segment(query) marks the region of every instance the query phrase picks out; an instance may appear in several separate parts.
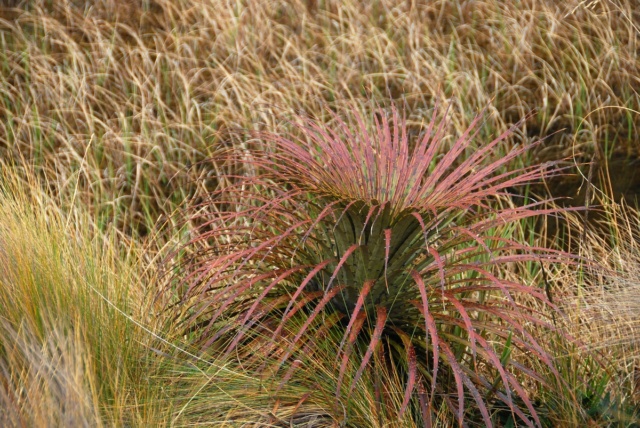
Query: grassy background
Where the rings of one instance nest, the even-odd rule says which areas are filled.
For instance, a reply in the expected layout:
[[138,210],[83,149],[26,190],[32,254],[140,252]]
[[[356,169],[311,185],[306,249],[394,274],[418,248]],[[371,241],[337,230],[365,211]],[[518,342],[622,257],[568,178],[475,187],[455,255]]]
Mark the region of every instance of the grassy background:
[[[287,119],[302,111],[323,121],[333,120],[327,110],[358,109],[367,119],[378,105],[386,108],[392,100],[404,105],[411,129],[417,134],[436,102],[451,105],[448,134],[459,136],[480,109],[488,107],[479,142],[529,115],[510,145],[546,136],[545,142],[525,162],[565,159],[581,171],[545,184],[552,195],[571,197],[565,203],[584,204],[587,196],[598,196],[603,207],[598,231],[581,233],[584,223],[579,215],[568,222],[582,254],[603,261],[610,270],[582,276],[568,270],[551,273],[569,317],[568,326],[591,347],[603,348],[608,370],[592,374],[577,350],[557,348],[583,397],[557,397],[556,423],[631,424],[640,398],[638,265],[638,213],[616,204],[624,198],[632,207],[640,191],[638,127],[640,123],[640,4],[634,0],[566,1],[526,0],[512,3],[496,1],[259,1],[113,0],[83,1],[13,0],[0,7],[0,167],[4,172],[0,220],[0,401],[6,410],[0,416],[9,425],[89,424],[143,426],[220,422],[238,426],[241,421],[276,425],[293,414],[314,426],[330,426],[342,417],[331,405],[331,371],[319,356],[320,389],[327,378],[326,394],[300,402],[314,382],[288,392],[290,400],[278,404],[259,379],[248,379],[232,361],[199,363],[184,353],[186,345],[168,329],[161,315],[162,301],[154,298],[163,279],[160,261],[193,227],[178,214],[188,200],[197,202],[218,185],[216,178],[227,166],[201,162],[223,149],[248,147],[243,130],[291,131]],[[353,426],[375,426],[381,419],[369,420],[371,391],[362,390],[355,400]],[[589,173],[597,188],[587,193]],[[82,402],[69,413],[65,402]],[[532,281],[540,281],[540,272],[529,272]],[[523,224],[525,236],[533,225]],[[552,392],[538,394],[551,400]],[[171,342],[162,342],[150,330]]]

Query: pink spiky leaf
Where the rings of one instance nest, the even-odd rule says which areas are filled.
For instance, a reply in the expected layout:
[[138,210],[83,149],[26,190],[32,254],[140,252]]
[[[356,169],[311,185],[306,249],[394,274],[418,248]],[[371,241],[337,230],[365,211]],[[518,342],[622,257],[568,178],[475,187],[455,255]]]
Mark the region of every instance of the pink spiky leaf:
[[351,383],[350,392],[352,392],[368,364],[382,336],[382,334],[387,318],[387,310],[383,307],[378,307],[376,313],[376,323],[370,342],[360,365]]

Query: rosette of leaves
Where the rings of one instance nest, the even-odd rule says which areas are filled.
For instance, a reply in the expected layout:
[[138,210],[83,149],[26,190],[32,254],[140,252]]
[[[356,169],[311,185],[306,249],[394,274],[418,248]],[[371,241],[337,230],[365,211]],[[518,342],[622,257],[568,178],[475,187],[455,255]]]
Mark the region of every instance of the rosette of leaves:
[[509,170],[510,163],[532,147],[526,144],[508,151],[502,145],[513,129],[485,144],[474,144],[481,114],[458,139],[445,144],[446,122],[438,122],[436,110],[418,139],[410,141],[404,117],[393,106],[389,114],[381,110],[369,126],[356,112],[350,125],[335,114],[329,127],[305,117],[298,117],[296,139],[268,133],[258,134],[254,146],[225,156],[238,172],[220,176],[221,187],[196,209],[199,230],[189,244],[198,248],[181,279],[180,322],[203,350],[228,355],[235,352],[245,363],[286,382],[320,342],[336,349],[336,401],[348,398],[366,370],[376,370],[376,366],[392,367],[407,383],[397,415],[414,417],[429,427],[437,409],[448,408],[458,421],[473,420],[491,426],[493,412],[508,410],[521,424],[542,425],[527,386],[544,381],[534,367],[546,367],[557,375],[552,359],[534,333],[552,327],[547,315],[553,306],[539,285],[514,282],[500,277],[502,267],[519,262],[552,263],[564,260],[563,254],[542,248],[533,248],[510,238],[510,226],[527,217],[551,213],[536,204],[518,206],[505,202],[513,189],[541,179],[549,170],[538,165]]

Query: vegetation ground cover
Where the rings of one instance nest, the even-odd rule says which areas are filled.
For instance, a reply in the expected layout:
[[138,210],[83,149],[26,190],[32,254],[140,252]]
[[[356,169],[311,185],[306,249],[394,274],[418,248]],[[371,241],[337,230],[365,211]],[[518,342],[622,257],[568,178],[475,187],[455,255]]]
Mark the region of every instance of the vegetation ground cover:
[[[396,426],[450,425],[637,426],[640,395],[638,256],[639,68],[640,6],[634,0],[570,1],[352,1],[14,0],[0,5],[0,409],[0,423],[10,426],[88,425],[111,426]],[[438,136],[420,153],[420,142],[431,125]],[[407,319],[396,314],[384,294],[405,305]],[[419,169],[410,156],[435,149]],[[377,177],[387,177],[368,193],[360,192]],[[507,287],[526,292],[510,303]],[[505,213],[509,222],[485,225]],[[422,186],[427,190],[415,194],[398,191]],[[504,324],[523,327],[504,334]],[[265,244],[276,235],[280,246]]]

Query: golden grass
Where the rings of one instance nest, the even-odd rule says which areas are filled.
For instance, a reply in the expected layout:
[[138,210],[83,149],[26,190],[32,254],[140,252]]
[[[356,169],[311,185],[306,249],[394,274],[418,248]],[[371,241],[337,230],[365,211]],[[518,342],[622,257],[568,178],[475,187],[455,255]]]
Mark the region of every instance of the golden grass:
[[69,223],[50,200],[38,199],[37,188],[25,189],[10,172],[5,170],[0,187],[0,397],[3,410],[0,414],[0,423],[5,426],[109,426],[133,423],[142,424],[153,414],[153,405],[146,403],[144,412],[138,412],[137,405],[149,400],[153,394],[145,388],[144,373],[152,367],[152,356],[148,349],[155,339],[133,324],[125,314],[142,322],[150,323],[150,306],[146,304],[143,289],[130,286],[149,278],[135,264],[137,254],[121,252],[109,235],[93,234],[81,215]]
[[547,161],[572,153],[571,138],[577,133],[577,154],[590,158],[597,144],[609,155],[615,152],[622,156],[637,153],[637,117],[619,109],[604,109],[590,115],[578,129],[581,119],[602,105],[638,109],[639,44],[635,3],[629,0],[586,2],[525,1],[514,4],[491,0],[473,2],[443,1],[425,3],[418,1],[254,1],[250,2],[149,0],[136,3],[117,0],[91,2],[30,0],[17,9],[2,8],[0,46],[0,147],[5,163],[34,165],[54,182],[52,191],[69,195],[78,190],[76,202],[92,212],[100,225],[115,221],[126,234],[147,234],[162,216],[166,218],[184,198],[215,185],[215,171],[191,166],[228,144],[244,144],[237,129],[279,129],[290,113],[301,111],[328,119],[324,106],[354,105],[367,112],[377,103],[403,98],[416,129],[436,100],[451,100],[455,111],[450,126],[453,135],[466,128],[478,110],[489,105],[486,132],[501,131],[530,112],[538,111],[524,126],[522,138],[541,137],[565,128],[546,143],[538,155]]
[[640,236],[640,212],[624,204],[617,204],[605,199],[604,211],[606,216],[600,220],[600,230],[605,230],[605,234],[591,231],[586,234],[587,242],[581,247],[585,257],[599,262],[598,268],[588,271],[585,281],[567,301],[568,310],[581,337],[592,349],[596,349],[612,361],[612,366],[616,371],[619,386],[626,385],[620,390],[626,392],[628,399],[640,404],[640,316]]

